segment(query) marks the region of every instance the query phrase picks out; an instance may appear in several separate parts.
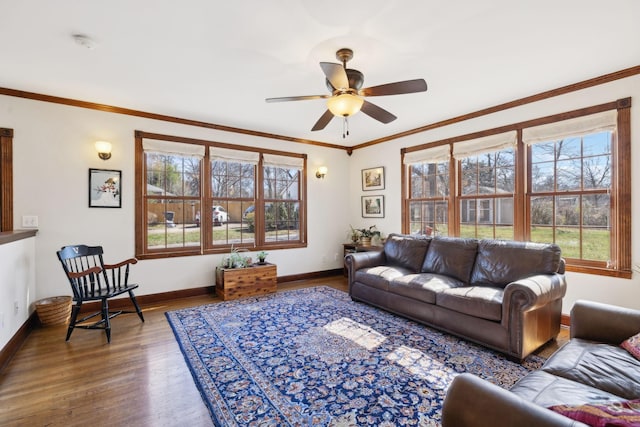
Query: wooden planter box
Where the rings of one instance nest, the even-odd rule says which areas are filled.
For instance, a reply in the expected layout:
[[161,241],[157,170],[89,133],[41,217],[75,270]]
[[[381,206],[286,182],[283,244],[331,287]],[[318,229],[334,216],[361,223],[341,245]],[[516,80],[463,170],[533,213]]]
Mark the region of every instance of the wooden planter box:
[[275,264],[269,264],[261,265],[255,264],[249,267],[229,269],[218,267],[216,269],[216,294],[224,300],[229,300],[252,296],[261,295],[276,292],[277,286],[277,269]]

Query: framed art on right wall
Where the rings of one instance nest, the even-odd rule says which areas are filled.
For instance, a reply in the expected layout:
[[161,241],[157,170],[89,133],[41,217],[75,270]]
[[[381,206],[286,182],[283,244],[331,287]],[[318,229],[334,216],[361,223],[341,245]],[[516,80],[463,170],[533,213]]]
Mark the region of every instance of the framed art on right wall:
[[362,169],[362,190],[365,191],[377,190],[381,190],[385,188],[385,172],[384,167],[375,167],[375,168]]
[[367,218],[367,217],[376,218],[384,218],[384,195],[373,195],[371,196],[361,196],[361,201],[362,217]]

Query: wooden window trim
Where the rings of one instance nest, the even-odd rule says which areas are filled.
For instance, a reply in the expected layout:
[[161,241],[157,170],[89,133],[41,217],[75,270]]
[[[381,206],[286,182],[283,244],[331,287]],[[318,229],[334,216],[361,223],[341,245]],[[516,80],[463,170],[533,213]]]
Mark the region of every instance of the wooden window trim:
[[13,130],[6,128],[0,128],[0,219],[0,232],[13,231],[13,166],[12,162],[13,156]]
[[[405,233],[409,231],[409,200],[410,188],[408,169],[403,163],[404,154],[440,145],[449,144],[514,130],[518,131],[518,143],[516,151],[516,177],[514,199],[514,240],[525,240],[528,236],[530,225],[529,219],[528,196],[526,186],[530,180],[531,160],[522,142],[522,129],[602,112],[617,109],[617,143],[612,154],[613,162],[611,205],[615,207],[615,213],[612,217],[612,257],[616,262],[615,269],[603,268],[585,260],[580,260],[580,265],[572,264],[571,259],[567,259],[566,271],[631,279],[632,274],[631,241],[631,148],[630,121],[631,97],[602,104],[521,122],[496,128],[455,137],[407,148],[401,149],[402,185],[402,229]],[[449,235],[459,236],[460,207],[458,202],[461,198],[450,191],[449,201]],[[456,161],[452,158],[450,162],[450,188],[457,188],[458,172]]]
[[[201,245],[197,247],[191,247],[156,249],[150,251],[146,249],[146,233],[147,229],[145,199],[146,178],[144,174],[145,166],[145,156],[143,146],[143,139],[155,139],[183,143],[202,145],[206,146],[205,155],[201,164],[202,187],[200,196],[202,212],[210,212],[212,202],[211,195],[211,172],[208,146],[214,146],[231,149],[258,152],[262,154],[271,154],[302,158],[305,164],[300,172],[300,239],[295,241],[264,242],[259,245],[256,237],[256,245],[238,245],[254,251],[298,248],[307,247],[307,202],[306,155],[275,150],[249,147],[198,139],[146,132],[137,130],[135,134],[135,245],[136,257],[140,259],[151,259],[173,257],[228,253],[231,245],[218,246],[214,247],[204,242],[211,242],[211,229],[207,226],[201,226]],[[263,202],[263,193],[262,184],[263,174],[262,161],[258,164],[256,177],[257,181],[256,204]],[[256,217],[256,233],[264,229],[263,218]],[[203,224],[206,216],[202,215]]]

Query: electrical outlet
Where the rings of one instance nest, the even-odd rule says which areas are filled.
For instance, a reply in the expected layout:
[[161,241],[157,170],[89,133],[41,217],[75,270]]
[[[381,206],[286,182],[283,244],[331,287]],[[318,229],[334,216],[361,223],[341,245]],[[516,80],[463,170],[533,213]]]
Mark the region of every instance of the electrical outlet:
[[14,301],[14,315],[17,314],[18,314],[19,310],[19,305],[18,301]]
[[32,215],[26,215],[22,216],[22,227],[25,228],[37,228],[38,226],[38,216]]

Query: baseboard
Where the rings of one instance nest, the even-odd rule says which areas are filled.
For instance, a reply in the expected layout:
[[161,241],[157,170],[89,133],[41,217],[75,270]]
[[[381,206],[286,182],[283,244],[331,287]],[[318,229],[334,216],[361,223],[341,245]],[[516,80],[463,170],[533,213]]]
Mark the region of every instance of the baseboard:
[[[33,329],[41,326],[35,310],[22,326],[4,347],[0,351],[0,370],[1,372],[24,342]],[[215,293],[215,286],[205,286],[203,287],[136,296],[137,301],[142,308],[146,305],[156,304],[172,300]],[[338,275],[342,275],[343,269],[337,269],[277,277],[277,282],[281,283],[314,279]],[[118,298],[109,301],[110,309],[131,309],[131,303],[129,298]],[[97,302],[83,304],[82,312],[90,312],[100,310],[100,303]]]
[[283,283],[295,281],[316,279],[319,278],[335,276],[343,274],[343,268],[328,270],[321,271],[301,274],[284,276],[277,276],[277,283]]
[[23,344],[32,330],[40,324],[37,318],[37,315],[34,311],[8,342],[0,351],[0,372],[4,369],[9,362]]

